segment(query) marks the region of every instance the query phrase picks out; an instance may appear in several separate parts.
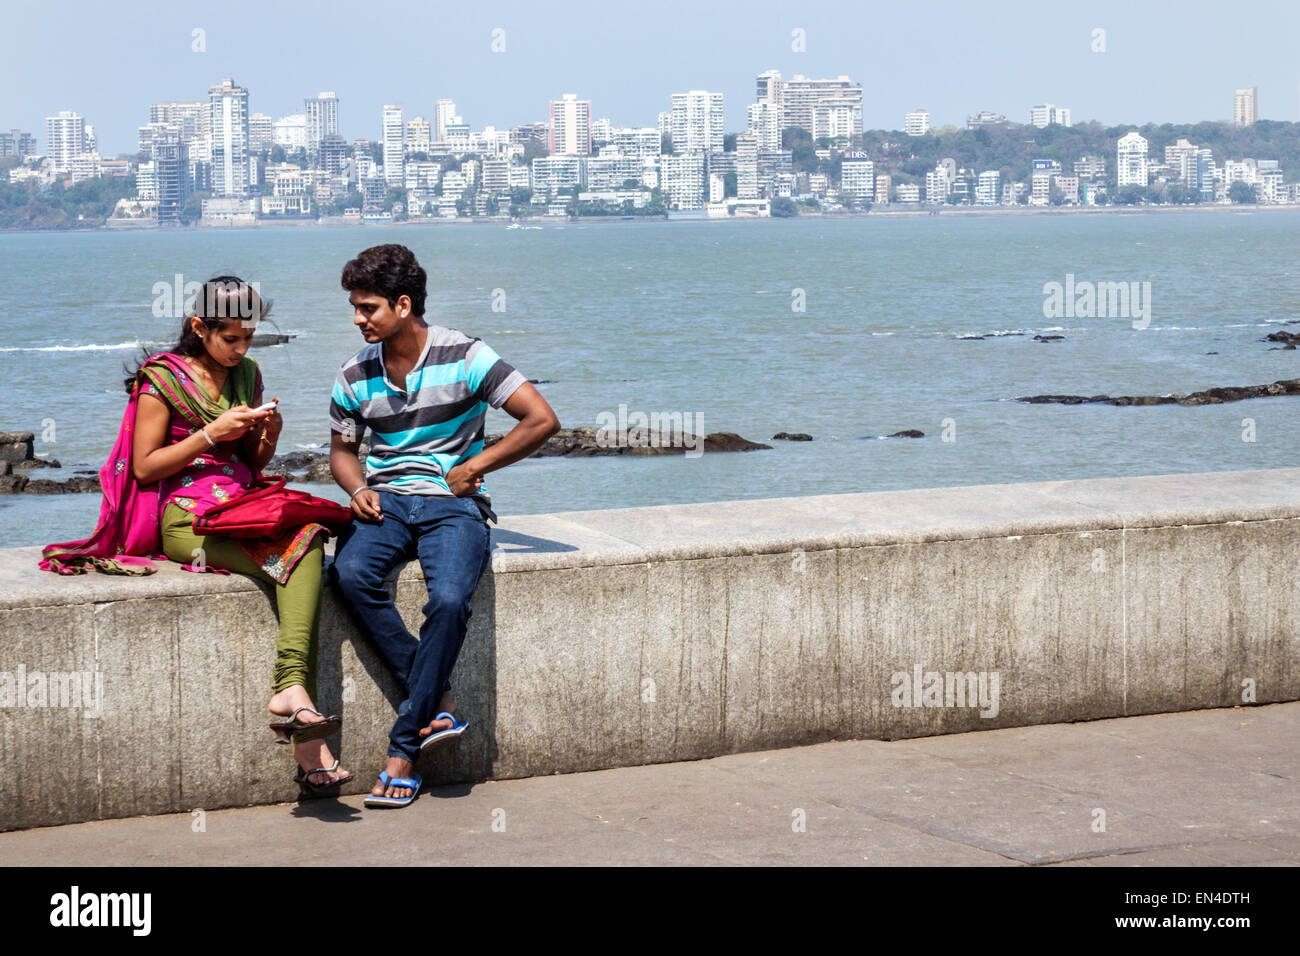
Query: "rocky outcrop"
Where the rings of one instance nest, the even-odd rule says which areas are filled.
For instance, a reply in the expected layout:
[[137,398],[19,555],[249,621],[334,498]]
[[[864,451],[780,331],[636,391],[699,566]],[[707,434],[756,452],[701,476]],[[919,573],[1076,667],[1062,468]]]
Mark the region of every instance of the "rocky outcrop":
[[0,432],[0,494],[25,492],[34,493],[74,493],[86,491],[98,492],[100,488],[99,481],[94,472],[84,473],[93,477],[75,477],[65,482],[49,479],[31,480],[25,472],[39,468],[62,467],[58,460],[37,458],[33,452],[34,432]]
[[1123,396],[1113,397],[1106,395],[1087,396],[1073,395],[1043,395],[1020,397],[1015,401],[1034,404],[1054,403],[1071,405],[1097,403],[1121,406],[1139,405],[1144,406],[1169,404],[1188,405],[1200,405],[1217,404],[1253,398],[1300,394],[1300,379],[1278,381],[1265,385],[1214,388],[1185,395],[1178,394],[1157,396]]
[[[701,447],[708,452],[768,450],[771,446],[750,441],[734,433],[716,432],[699,439],[692,435],[671,435],[633,429],[622,433],[607,432],[591,427],[562,429],[550,438],[532,457],[586,457],[623,455],[648,456],[685,453]],[[263,470],[264,474],[286,477],[289,481],[330,483],[334,480],[329,467],[329,452],[296,451],[274,457]],[[483,447],[491,447],[505,436],[497,434],[486,436]],[[358,451],[364,463],[369,448],[363,443]]]
[[805,442],[814,440],[812,436],[805,433],[794,433],[780,432],[772,436],[772,440],[796,441]]
[[[669,434],[637,429],[615,432],[588,427],[562,429],[554,435],[535,453],[533,457],[578,457],[623,455],[644,456],[680,454],[699,448],[707,452],[747,451],[767,449],[771,446],[750,441],[734,433],[716,432],[702,437],[679,433]],[[485,448],[490,447],[505,436],[490,435],[485,438]]]

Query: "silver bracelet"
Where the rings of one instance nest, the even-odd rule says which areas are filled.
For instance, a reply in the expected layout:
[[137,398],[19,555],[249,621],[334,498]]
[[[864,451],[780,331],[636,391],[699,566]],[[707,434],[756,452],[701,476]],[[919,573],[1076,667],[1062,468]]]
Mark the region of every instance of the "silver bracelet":
[[202,433],[209,443],[209,448],[213,447],[216,443],[210,436],[207,432],[205,427],[201,428]]
[[356,494],[368,488],[368,485],[362,485],[355,490],[350,496],[350,502],[354,499]]

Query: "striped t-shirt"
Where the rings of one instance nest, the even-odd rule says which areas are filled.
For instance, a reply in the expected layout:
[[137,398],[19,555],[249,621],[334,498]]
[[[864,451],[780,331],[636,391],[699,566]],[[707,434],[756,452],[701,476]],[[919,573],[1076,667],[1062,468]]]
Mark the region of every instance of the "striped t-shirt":
[[[444,476],[456,465],[478,454],[483,448],[487,405],[499,409],[526,379],[480,339],[443,327],[429,324],[424,349],[400,389],[388,380],[380,343],[370,343],[341,367],[332,390],[330,410],[331,429],[351,441],[360,441],[368,427],[371,435],[366,466],[368,488],[402,494],[452,496]],[[474,496],[487,516],[494,518],[485,486]]]

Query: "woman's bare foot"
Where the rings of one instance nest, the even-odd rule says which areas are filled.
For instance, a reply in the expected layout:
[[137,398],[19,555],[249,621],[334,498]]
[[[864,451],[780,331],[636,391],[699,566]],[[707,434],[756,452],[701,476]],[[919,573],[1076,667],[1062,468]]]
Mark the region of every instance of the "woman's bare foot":
[[[385,769],[390,779],[407,777],[413,768],[413,763],[407,760],[389,756]],[[405,798],[412,795],[412,788],[390,785],[386,786],[378,780],[370,793],[375,796],[384,796],[392,798]]]
[[[317,768],[328,768],[334,764],[334,758],[324,740],[315,740],[293,745],[294,758],[303,771],[311,771]],[[322,770],[307,774],[307,780],[314,785],[322,786],[347,775],[348,771],[340,765],[335,771]]]
[[[451,728],[455,725],[453,721],[444,718],[433,720],[428,727],[422,729],[418,732],[420,737],[426,737],[437,731]],[[455,713],[455,703],[449,692],[444,692],[438,704],[438,713]]]
[[[268,703],[268,711],[276,716],[289,717],[297,710],[302,707],[317,709],[302,685],[293,685],[275,694]],[[300,723],[319,723],[323,718],[307,711],[303,711],[294,718]]]

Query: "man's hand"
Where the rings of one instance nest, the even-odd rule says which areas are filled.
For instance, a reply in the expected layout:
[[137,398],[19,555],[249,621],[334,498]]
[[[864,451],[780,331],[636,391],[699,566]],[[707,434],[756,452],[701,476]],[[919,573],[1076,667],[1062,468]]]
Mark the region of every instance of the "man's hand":
[[338,432],[332,432],[330,461],[331,471],[340,488],[351,495],[350,508],[356,518],[365,521],[382,521],[382,511],[379,493],[366,487],[366,479],[357,455],[360,443],[359,437],[346,439]]
[[351,500],[351,510],[358,519],[369,521],[382,521],[383,516],[381,506],[380,496],[377,491],[367,488],[358,492]]
[[478,492],[482,484],[482,478],[474,475],[466,462],[462,462],[451,469],[446,476],[446,483],[454,495],[458,497],[464,497],[472,495]]

